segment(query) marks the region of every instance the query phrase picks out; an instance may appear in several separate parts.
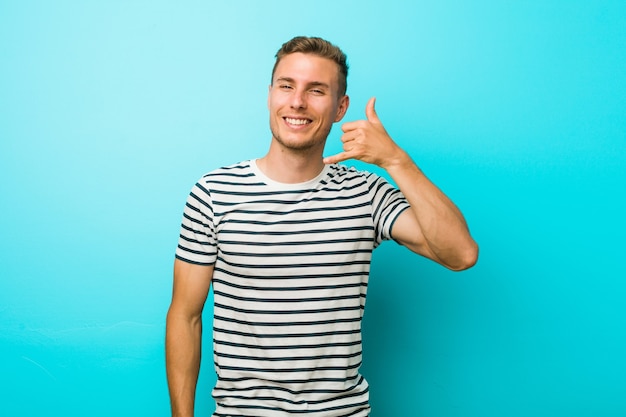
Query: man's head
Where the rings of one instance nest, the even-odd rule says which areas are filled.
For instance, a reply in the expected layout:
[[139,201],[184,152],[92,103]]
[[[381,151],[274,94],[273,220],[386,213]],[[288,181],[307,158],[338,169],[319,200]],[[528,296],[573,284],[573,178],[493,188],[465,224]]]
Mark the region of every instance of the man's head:
[[331,60],[337,64],[339,72],[338,73],[339,96],[345,95],[347,88],[347,80],[348,70],[347,57],[340,48],[321,38],[317,37],[310,37],[298,36],[284,43],[276,54],[276,61],[272,71],[272,84],[274,80],[274,75],[277,67],[282,58],[289,54],[298,53],[310,54]]
[[277,60],[272,73],[272,82],[269,89],[268,100],[268,107],[270,115],[270,128],[272,132],[274,144],[291,151],[311,153],[321,153],[328,135],[334,123],[339,122],[345,114],[349,105],[349,98],[345,93],[345,75],[347,68],[345,56],[337,47],[319,38],[308,38],[298,37],[284,44],[277,54]]

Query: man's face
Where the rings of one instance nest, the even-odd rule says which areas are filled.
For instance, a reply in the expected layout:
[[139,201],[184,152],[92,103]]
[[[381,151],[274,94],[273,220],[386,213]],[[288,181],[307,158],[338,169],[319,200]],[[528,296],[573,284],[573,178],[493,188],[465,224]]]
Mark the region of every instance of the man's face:
[[325,142],[333,123],[342,120],[348,107],[349,101],[347,95],[339,96],[339,67],[331,60],[310,54],[294,53],[283,57],[277,65],[269,91],[268,104],[270,115],[270,126],[274,140],[285,148],[299,151],[323,149]]

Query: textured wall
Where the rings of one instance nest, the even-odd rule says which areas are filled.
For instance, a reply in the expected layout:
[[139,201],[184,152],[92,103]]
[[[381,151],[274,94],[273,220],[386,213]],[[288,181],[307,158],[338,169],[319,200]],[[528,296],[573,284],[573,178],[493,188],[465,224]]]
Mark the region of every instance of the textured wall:
[[[193,181],[211,168],[264,154],[269,143],[266,98],[273,55],[282,42],[297,34],[322,35],[345,48],[351,64],[349,87],[352,103],[345,121],[363,117],[366,100],[375,94],[378,113],[389,132],[440,187],[462,208],[481,247],[480,263],[472,270],[455,275],[388,242],[376,251],[365,318],[365,374],[371,383],[374,416],[500,417],[626,416],[626,316],[623,256],[626,137],[626,4],[622,1],[414,1],[219,2],[93,1],[0,1],[0,389],[3,415],[167,416],[168,402],[163,359],[164,318],[171,292],[171,268],[182,207]],[[210,414],[213,376],[209,338],[199,387],[198,415]],[[329,138],[328,155],[338,150],[339,129]]]

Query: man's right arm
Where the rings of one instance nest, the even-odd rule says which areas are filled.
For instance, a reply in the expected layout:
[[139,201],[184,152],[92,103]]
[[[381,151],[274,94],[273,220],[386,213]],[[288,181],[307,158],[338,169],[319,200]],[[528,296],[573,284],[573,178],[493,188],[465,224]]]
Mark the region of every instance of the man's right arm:
[[173,417],[193,417],[196,386],[200,367],[202,324],[202,312],[210,287],[214,267],[192,264],[176,259],[174,265],[174,280],[172,301],[167,315],[166,332],[166,369]]

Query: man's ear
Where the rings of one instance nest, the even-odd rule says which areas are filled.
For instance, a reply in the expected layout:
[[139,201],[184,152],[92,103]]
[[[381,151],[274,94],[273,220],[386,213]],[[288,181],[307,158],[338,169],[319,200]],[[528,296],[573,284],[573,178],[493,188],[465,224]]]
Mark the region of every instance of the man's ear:
[[270,97],[272,85],[270,84],[268,88],[268,93],[267,104],[268,110],[270,107]]
[[339,103],[335,120],[333,121],[338,122],[342,120],[342,119],[345,115],[349,106],[349,101],[350,103],[349,97],[348,95],[344,95],[339,99]]

